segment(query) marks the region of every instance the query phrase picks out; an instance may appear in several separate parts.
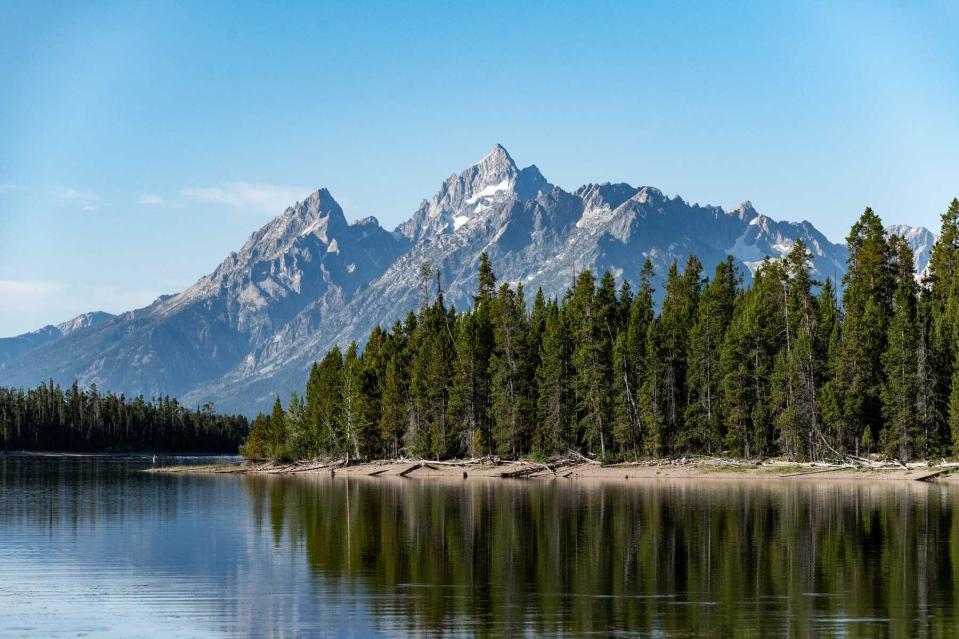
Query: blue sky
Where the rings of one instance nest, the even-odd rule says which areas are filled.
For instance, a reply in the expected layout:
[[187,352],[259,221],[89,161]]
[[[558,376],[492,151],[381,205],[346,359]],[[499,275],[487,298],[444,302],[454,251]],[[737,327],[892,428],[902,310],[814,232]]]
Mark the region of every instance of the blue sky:
[[520,165],[536,163],[550,181],[569,189],[594,180],[656,186],[691,201],[733,206],[748,198],[762,212],[780,219],[808,219],[837,242],[866,204],[888,221],[938,227],[938,215],[959,188],[959,47],[955,41],[959,5],[944,3],[600,3],[301,3],[56,3],[0,2],[0,336],[14,334],[97,308],[117,312],[146,304],[161,293],[178,291],[212,268],[261,224],[308,191],[328,186],[351,219],[373,214],[392,229],[448,176],[483,157],[494,143],[503,143]]

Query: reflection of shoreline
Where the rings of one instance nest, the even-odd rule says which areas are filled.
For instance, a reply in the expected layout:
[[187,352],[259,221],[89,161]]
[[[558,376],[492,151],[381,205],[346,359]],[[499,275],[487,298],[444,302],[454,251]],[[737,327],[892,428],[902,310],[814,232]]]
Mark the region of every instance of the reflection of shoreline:
[[150,460],[154,457],[166,460],[198,460],[219,461],[225,463],[238,462],[243,459],[238,455],[230,455],[219,453],[187,452],[179,453],[155,453],[151,451],[113,452],[83,452],[61,451],[0,451],[0,458],[79,458],[83,459],[94,458],[125,460]]
[[936,465],[877,469],[854,467],[825,467],[806,464],[750,464],[738,462],[728,464],[712,463],[676,463],[668,461],[631,464],[603,465],[584,463],[554,467],[538,462],[505,462],[497,464],[469,464],[453,462],[409,461],[378,461],[358,463],[346,466],[339,462],[303,462],[288,464],[273,462],[238,461],[216,464],[165,466],[147,471],[157,473],[333,476],[458,481],[467,479],[580,480],[630,481],[639,480],[690,479],[806,482],[811,481],[930,481],[959,483],[959,474],[955,466],[940,467]]
[[959,521],[953,488],[920,482],[702,481],[510,481],[430,476],[428,481],[313,472],[294,475],[250,473],[239,482],[217,481],[218,485],[244,484],[258,529],[271,536],[274,545],[302,549],[314,574],[339,585],[342,591],[360,590],[375,619],[398,620],[410,634],[445,634],[468,628],[468,634],[499,636],[508,628],[522,628],[529,635],[606,633],[613,629],[659,636],[872,636],[888,629],[893,636],[951,636],[954,620],[955,575],[959,574],[959,555],[949,551]]

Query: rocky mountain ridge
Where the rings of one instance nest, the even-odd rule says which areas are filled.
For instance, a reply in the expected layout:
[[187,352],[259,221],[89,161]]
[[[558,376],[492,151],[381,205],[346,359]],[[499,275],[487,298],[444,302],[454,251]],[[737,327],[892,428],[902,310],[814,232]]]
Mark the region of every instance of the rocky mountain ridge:
[[[635,187],[628,184],[588,184],[570,193],[548,182],[534,165],[520,169],[502,146],[496,145],[482,161],[444,180],[437,192],[391,233],[371,217],[350,223],[329,191],[322,188],[287,209],[256,232],[212,272],[181,293],[160,298],[150,306],[117,316],[107,316],[29,341],[18,337],[0,341],[0,385],[29,386],[51,378],[63,383],[79,382],[130,394],[174,395],[191,404],[213,401],[218,409],[250,413],[266,408],[274,396],[302,387],[308,367],[332,345],[362,339],[375,324],[391,324],[420,304],[420,264],[428,261],[439,277],[446,299],[461,309],[470,302],[481,252],[489,253],[499,280],[522,284],[531,292],[541,286],[547,295],[561,295],[577,273],[586,268],[634,280],[647,257],[661,276],[673,261],[684,262],[691,253],[701,259],[706,277],[726,255],[733,255],[747,280],[766,256],[781,257],[801,238],[811,248],[816,277],[841,279],[848,254],[844,245],[832,243],[808,222],[780,222],[759,213],[748,201],[730,209],[692,204],[650,186]],[[924,268],[934,237],[927,229],[897,226],[889,230],[906,236],[917,250],[917,266]]]

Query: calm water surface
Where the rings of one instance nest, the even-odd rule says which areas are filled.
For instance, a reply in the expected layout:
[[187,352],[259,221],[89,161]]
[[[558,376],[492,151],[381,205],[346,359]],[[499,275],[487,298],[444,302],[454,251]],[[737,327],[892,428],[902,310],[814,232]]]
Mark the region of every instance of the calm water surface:
[[734,479],[600,483],[471,480],[442,483],[415,480],[158,475],[140,473],[150,459],[63,459],[0,457],[0,637],[39,636],[259,636],[560,635],[867,637],[959,637],[959,487],[917,483],[743,482]]

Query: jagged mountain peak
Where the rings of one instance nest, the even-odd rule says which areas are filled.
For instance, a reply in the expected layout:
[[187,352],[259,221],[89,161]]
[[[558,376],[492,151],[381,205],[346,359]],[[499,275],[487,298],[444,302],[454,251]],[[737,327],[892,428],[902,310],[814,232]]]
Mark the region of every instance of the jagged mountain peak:
[[[385,254],[392,254],[394,241],[372,216],[349,225],[342,209],[328,189],[320,188],[288,208],[251,235],[240,251],[232,253],[211,273],[180,294],[168,299],[158,301],[154,309],[160,315],[171,315],[201,300],[223,299],[231,311],[231,320],[243,329],[260,321],[259,315],[265,312],[281,298],[295,297],[310,291],[326,291],[329,284],[346,285],[358,268],[355,247],[361,242],[381,243]],[[377,260],[366,259],[367,264]],[[335,255],[337,264],[331,262]]]
[[745,200],[736,207],[735,208],[725,209],[728,214],[737,216],[742,220],[751,220],[761,216],[754,207],[751,201]]
[[603,207],[611,209],[618,208],[621,204],[635,196],[641,189],[625,183],[616,183],[604,182],[599,184],[589,183],[576,190],[574,194],[582,199],[584,203],[584,208],[592,208]]
[[476,166],[480,166],[491,169],[500,168],[504,170],[512,169],[514,172],[517,168],[513,159],[506,149],[498,143],[493,146],[491,150]]
[[341,232],[349,226],[343,211],[328,189],[320,188],[312,193],[303,200],[297,202],[253,234],[244,246],[239,252],[240,257],[247,256],[254,259],[269,258],[282,253],[299,238],[308,235],[314,235],[326,244],[333,240],[337,232]]
[[101,311],[93,311],[84,313],[69,320],[56,325],[57,329],[65,336],[79,330],[97,325],[115,317],[113,314]]
[[496,144],[488,155],[478,162],[447,178],[433,197],[424,201],[409,220],[396,228],[397,232],[414,241],[454,232],[486,210],[513,199],[530,200],[552,188],[534,164],[520,171],[512,158],[503,146]]
[[356,219],[350,222],[350,226],[379,226],[379,220],[374,216],[367,216],[362,218]]
[[641,204],[645,204],[652,202],[659,204],[667,202],[669,198],[658,188],[650,186],[643,186],[637,190],[637,191],[630,199]]

